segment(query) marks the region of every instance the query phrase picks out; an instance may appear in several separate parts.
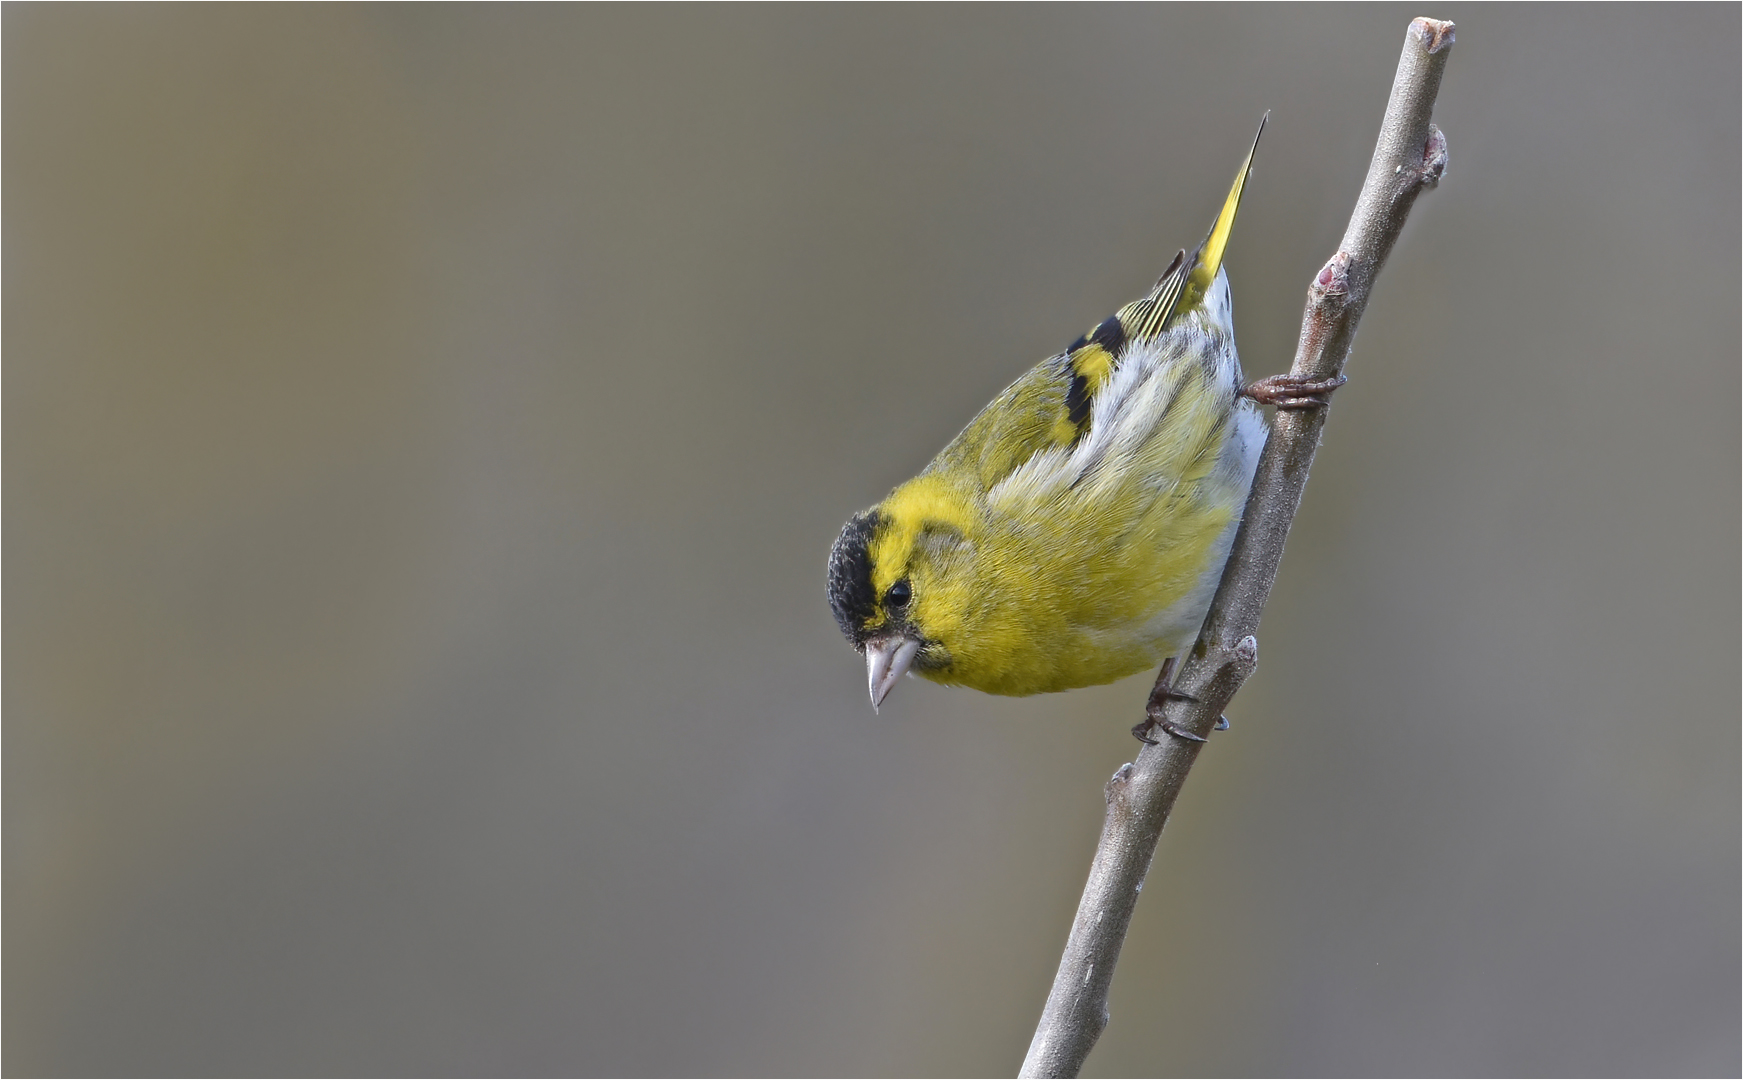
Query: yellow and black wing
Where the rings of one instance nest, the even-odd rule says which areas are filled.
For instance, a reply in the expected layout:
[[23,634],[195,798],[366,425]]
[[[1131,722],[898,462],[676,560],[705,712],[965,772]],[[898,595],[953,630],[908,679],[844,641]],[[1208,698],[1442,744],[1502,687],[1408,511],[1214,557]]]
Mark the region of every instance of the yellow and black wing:
[[957,476],[974,475],[984,492],[1043,450],[1073,447],[1089,430],[1095,397],[1110,382],[1131,344],[1153,342],[1182,314],[1200,305],[1219,271],[1258,143],[1258,134],[1208,235],[1191,257],[1180,250],[1146,297],[1126,305],[1057,355],[1037,365],[998,396],[942,451],[929,470]]

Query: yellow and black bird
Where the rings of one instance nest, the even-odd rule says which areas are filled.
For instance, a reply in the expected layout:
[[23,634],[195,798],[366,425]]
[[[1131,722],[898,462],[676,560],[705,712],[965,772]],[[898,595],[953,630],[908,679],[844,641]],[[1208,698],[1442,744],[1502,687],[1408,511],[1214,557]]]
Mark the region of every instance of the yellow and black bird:
[[1111,682],[1177,656],[1194,641],[1227,558],[1267,430],[1254,400],[1297,403],[1316,387],[1281,378],[1246,388],[1235,349],[1229,283],[1222,262],[1256,148],[1257,137],[1208,236],[1191,256],[1181,250],[1148,295],[1119,309],[1061,353],[1043,361],[1002,392],[919,474],[846,523],[829,556],[827,593],[840,629],[866,657],[871,701],[876,708],[904,673],[996,694],[1029,695]]

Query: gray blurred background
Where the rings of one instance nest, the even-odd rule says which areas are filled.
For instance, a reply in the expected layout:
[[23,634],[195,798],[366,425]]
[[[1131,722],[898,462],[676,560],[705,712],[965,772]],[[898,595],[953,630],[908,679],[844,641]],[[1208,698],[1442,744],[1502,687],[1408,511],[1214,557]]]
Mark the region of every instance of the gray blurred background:
[[1739,9],[1435,7],[480,8],[15,6],[4,9],[5,296],[4,1065],[6,1073],[1010,1074],[1022,1059],[1091,857],[1107,775],[1129,758],[1146,681],[1019,701],[907,682],[878,716],[823,600],[823,560],[841,521],[917,469],[1002,385],[1143,289],[1209,222],[1262,111],[1274,110],[1229,258],[1248,373],[1286,368],[1308,280],[1335,248],[1365,170],[1408,18],[1427,13],[1460,24],[1436,116],[1451,142],[1446,182],[1421,200],[1369,310],[1262,632],[1262,664],[1182,795],[1126,947],[1092,1074],[1736,1074],[1739,1063]]

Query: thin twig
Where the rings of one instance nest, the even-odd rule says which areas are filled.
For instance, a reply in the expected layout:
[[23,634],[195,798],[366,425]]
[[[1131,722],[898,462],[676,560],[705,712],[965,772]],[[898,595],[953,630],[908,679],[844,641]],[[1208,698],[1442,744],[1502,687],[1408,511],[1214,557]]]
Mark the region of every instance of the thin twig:
[[[1107,1002],[1115,965],[1164,824],[1203,743],[1165,734],[1116,772],[1107,785],[1107,812],[1097,850],[1061,963],[1020,1075],[1026,1077],[1075,1077],[1108,1022]],[[1454,35],[1454,24],[1419,17],[1411,22],[1368,175],[1340,248],[1311,283],[1291,375],[1314,381],[1340,376],[1372,287],[1420,191],[1437,183],[1447,163],[1446,140],[1429,120]],[[1218,590],[1193,651],[1184,659],[1174,685],[1197,702],[1152,695],[1148,715],[1169,721],[1173,728],[1205,737],[1257,663],[1256,632],[1318,444],[1327,408],[1278,410],[1258,467],[1242,522]]]

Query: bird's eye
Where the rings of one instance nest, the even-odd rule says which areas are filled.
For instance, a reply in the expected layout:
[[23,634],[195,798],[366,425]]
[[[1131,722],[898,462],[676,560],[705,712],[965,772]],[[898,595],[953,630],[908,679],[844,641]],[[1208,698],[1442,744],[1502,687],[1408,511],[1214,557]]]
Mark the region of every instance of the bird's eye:
[[911,588],[909,582],[905,579],[899,581],[892,585],[886,593],[886,602],[889,607],[894,608],[904,607],[909,601],[911,597]]

